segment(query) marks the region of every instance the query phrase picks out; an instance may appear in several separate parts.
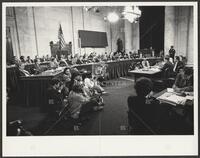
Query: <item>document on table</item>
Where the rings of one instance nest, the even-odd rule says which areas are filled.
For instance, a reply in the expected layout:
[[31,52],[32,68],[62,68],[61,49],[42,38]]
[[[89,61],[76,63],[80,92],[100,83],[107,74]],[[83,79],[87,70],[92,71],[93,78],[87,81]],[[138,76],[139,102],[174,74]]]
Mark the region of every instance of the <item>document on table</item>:
[[157,98],[157,99],[161,101],[161,102],[168,103],[175,106],[178,104],[182,104],[186,102],[185,101],[188,99],[192,99],[191,98],[180,96],[177,95],[172,93],[167,92],[163,94]]

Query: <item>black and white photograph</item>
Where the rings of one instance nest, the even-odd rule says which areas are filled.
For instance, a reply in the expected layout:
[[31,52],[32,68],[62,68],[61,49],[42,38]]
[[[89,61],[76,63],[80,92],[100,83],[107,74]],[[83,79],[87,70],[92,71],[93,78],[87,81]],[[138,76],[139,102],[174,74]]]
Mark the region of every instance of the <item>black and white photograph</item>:
[[[185,155],[197,154],[198,117],[198,58],[197,29],[198,19],[197,2],[142,2],[118,2],[52,3],[21,3],[10,2],[2,4],[2,49],[3,103],[2,109],[3,117],[3,140],[5,144],[3,151],[7,156],[20,155],[22,150],[15,142],[21,142],[25,153],[21,156],[27,156],[27,152],[42,156],[48,153],[54,155],[54,149],[61,148],[55,145],[65,146],[71,150],[58,149],[57,156],[70,155],[112,155],[108,148],[112,148],[114,156],[122,150],[121,155],[134,155],[134,152],[139,155],[153,154],[154,155],[160,151],[164,154],[177,155],[182,151]],[[136,151],[129,150],[131,143],[135,147]],[[86,144],[95,148],[89,152]],[[15,148],[16,145],[16,151],[10,151],[8,147]],[[150,145],[149,150],[143,151],[142,147],[146,148]],[[39,147],[49,148],[46,152]],[[153,147],[157,145],[156,149],[149,151]],[[76,146],[80,140],[80,145]],[[128,149],[118,149],[123,147]],[[184,141],[188,143],[183,145]]]

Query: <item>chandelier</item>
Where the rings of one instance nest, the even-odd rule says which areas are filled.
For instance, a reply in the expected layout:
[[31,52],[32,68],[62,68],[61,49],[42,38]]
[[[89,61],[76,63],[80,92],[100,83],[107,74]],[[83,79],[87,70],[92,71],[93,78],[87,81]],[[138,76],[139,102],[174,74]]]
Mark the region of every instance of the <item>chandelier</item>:
[[123,12],[122,11],[123,18],[128,20],[130,23],[137,22],[141,15],[141,11],[137,6],[131,7],[133,6],[125,6]]

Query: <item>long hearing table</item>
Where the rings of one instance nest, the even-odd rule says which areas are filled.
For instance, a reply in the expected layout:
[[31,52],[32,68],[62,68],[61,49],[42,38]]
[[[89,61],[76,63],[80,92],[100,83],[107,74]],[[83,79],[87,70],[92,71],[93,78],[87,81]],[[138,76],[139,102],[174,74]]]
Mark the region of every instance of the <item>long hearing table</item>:
[[[18,99],[20,103],[20,105],[29,106],[38,106],[42,108],[44,108],[47,103],[47,89],[49,86],[50,81],[54,78],[56,78],[62,75],[62,71],[50,72],[51,71],[44,72],[40,74],[32,76],[21,77],[17,77],[18,73],[15,66],[15,68],[7,68],[7,87],[11,87],[11,91],[12,90],[14,90],[12,88],[16,88],[16,84],[20,86],[17,86]],[[105,62],[106,65],[107,63],[107,70],[108,74],[109,74],[107,79],[112,79],[128,75],[128,70],[130,66],[133,62],[138,62],[144,59],[133,59],[131,60],[127,60],[113,61]],[[74,68],[75,66],[78,70],[82,70],[82,69],[90,71],[92,70],[92,66],[99,63],[88,63],[90,64],[73,65]],[[161,60],[161,58],[150,58],[148,59],[151,65],[153,65],[156,61]]]
[[152,79],[158,77],[158,78],[161,77],[161,73],[162,71],[158,68],[150,67],[152,68],[144,69],[132,70],[127,73],[132,74],[133,74],[135,79],[135,80],[140,77],[148,77]]

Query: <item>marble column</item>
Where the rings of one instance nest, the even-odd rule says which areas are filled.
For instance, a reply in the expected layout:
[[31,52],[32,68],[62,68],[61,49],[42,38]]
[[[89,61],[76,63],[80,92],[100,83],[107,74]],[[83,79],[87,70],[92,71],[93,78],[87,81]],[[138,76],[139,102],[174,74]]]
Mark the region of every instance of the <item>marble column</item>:
[[140,49],[140,37],[139,26],[139,22],[135,23],[133,23],[132,26],[132,48],[133,50],[137,50]]
[[171,45],[173,45],[175,48],[176,50],[175,39],[175,33],[176,29],[175,22],[175,7],[173,6],[166,6],[165,9],[165,20],[164,35],[164,51],[165,55],[167,55]]
[[188,44],[186,56],[188,60],[187,59],[187,64],[192,65],[193,65],[193,58],[195,51],[194,53],[193,43],[194,45],[193,40],[194,35],[193,31],[194,33],[193,24],[193,9],[194,8],[190,7],[189,20],[189,24],[188,39]]
[[124,31],[125,35],[125,50],[127,53],[132,50],[132,24],[126,20],[124,21],[125,23],[125,27]]

